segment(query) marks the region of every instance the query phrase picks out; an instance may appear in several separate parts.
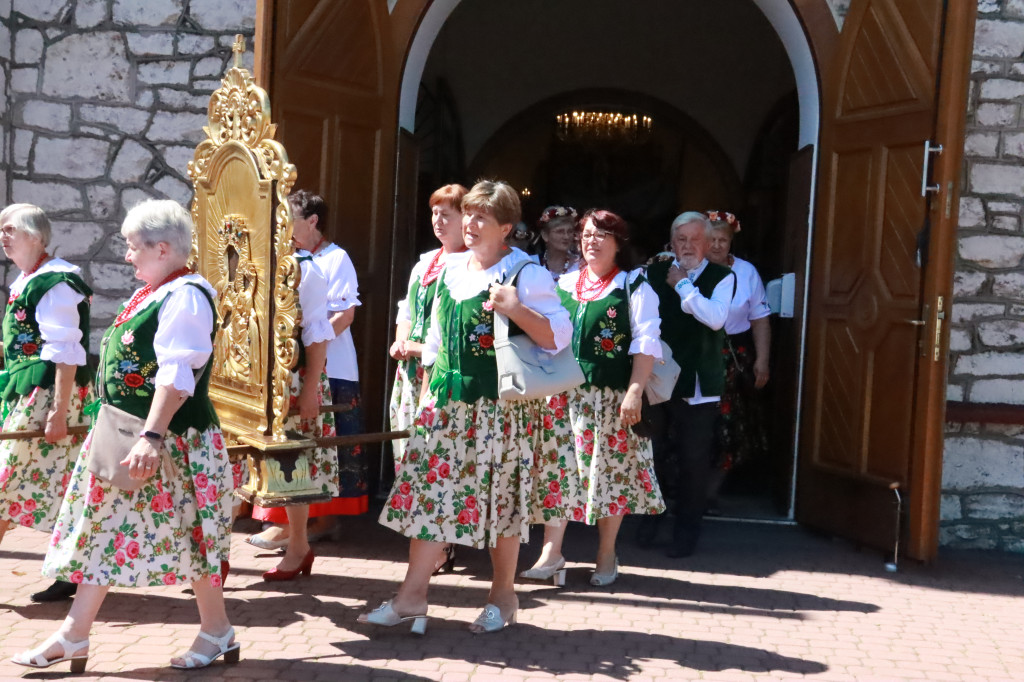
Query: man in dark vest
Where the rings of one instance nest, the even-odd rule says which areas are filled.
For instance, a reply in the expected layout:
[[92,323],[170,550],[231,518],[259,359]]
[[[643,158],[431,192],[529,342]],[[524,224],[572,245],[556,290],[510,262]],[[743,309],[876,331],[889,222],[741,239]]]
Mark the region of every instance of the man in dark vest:
[[[656,473],[663,486],[674,493],[676,501],[672,541],[667,552],[668,557],[685,557],[693,554],[699,535],[712,468],[716,422],[719,412],[719,399],[724,386],[723,329],[736,285],[736,277],[729,268],[709,262],[705,257],[708,248],[711,224],[703,213],[685,212],[676,217],[671,226],[671,246],[674,257],[667,255],[655,260],[648,268],[648,279],[658,296],[661,319],[661,337],[670,347],[681,372],[671,399],[662,406],[667,427],[654,437],[654,456]],[[636,536],[641,544],[651,545],[657,530],[657,517],[646,517]]]

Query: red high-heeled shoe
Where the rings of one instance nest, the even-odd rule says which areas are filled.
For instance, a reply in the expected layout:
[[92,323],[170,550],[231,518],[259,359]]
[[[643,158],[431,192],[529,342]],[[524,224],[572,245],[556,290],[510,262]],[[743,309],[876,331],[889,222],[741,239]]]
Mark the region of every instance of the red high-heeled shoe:
[[281,581],[289,581],[294,579],[300,574],[311,575],[312,566],[315,555],[311,548],[298,567],[293,570],[282,570],[276,567],[262,574],[263,580],[268,582]]
[[228,577],[230,570],[230,565],[227,560],[223,560],[220,562],[221,584],[222,588],[226,585],[226,581]]

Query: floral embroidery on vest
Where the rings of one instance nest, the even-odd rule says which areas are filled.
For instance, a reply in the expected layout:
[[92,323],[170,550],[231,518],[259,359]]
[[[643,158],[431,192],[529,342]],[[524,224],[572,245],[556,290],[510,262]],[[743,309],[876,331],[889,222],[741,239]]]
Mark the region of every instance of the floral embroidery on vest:
[[[599,357],[605,357],[611,359],[616,358],[623,350],[622,342],[629,336],[620,330],[616,320],[618,313],[616,308],[612,306],[607,309],[605,314],[597,322],[598,333],[593,337],[595,354]],[[581,305],[581,310],[586,307]]]
[[471,330],[467,337],[468,343],[466,347],[473,356],[494,356],[493,313],[493,304],[489,300],[483,302],[482,306],[470,315],[469,320]]

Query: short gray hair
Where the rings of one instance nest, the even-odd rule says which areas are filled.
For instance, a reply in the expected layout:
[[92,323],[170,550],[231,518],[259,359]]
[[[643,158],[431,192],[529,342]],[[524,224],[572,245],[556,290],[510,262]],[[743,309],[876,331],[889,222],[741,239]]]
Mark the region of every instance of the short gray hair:
[[700,223],[704,226],[706,235],[710,237],[712,229],[712,224],[705,214],[697,211],[687,211],[680,214],[673,220],[670,230],[670,243],[674,238],[676,228],[680,226],[695,222]]
[[52,235],[51,225],[44,211],[37,206],[25,203],[17,203],[8,206],[0,212],[0,223],[11,222],[17,230],[24,232],[38,239],[45,249],[48,246]]
[[187,259],[191,252],[193,225],[189,212],[174,200],[148,200],[134,206],[127,214],[122,224],[121,233],[125,238],[137,237],[145,247],[151,247],[161,242],[166,242],[175,253]]

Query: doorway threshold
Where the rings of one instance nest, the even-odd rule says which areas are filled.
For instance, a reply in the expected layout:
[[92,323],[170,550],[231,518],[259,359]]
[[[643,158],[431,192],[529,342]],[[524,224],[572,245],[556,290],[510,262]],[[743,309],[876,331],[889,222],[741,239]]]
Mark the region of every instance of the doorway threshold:
[[771,525],[784,526],[794,526],[798,525],[794,519],[778,518],[768,518],[746,517],[731,516],[711,515],[704,515],[704,521],[723,522],[731,522],[749,524]]

